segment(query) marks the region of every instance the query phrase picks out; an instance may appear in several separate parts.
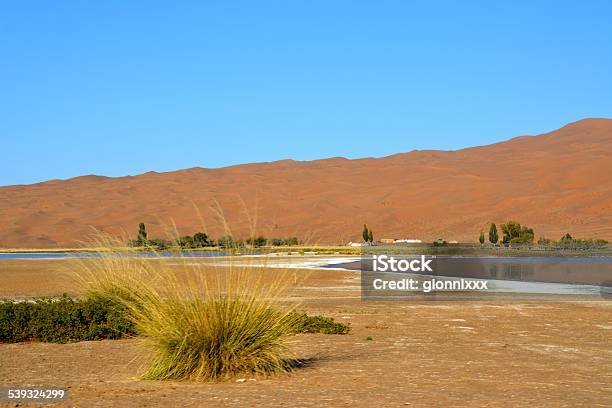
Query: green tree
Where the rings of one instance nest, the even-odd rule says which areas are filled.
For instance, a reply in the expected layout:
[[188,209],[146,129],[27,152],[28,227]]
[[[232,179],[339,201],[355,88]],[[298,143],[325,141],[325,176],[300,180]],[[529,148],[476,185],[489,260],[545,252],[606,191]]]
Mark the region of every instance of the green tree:
[[188,249],[197,247],[192,236],[187,235],[185,236],[180,237],[176,240],[176,244],[180,247],[184,249]]
[[285,240],[285,245],[294,246],[299,244],[299,241],[297,237],[290,237]]
[[147,234],[145,225],[142,221],[139,225],[138,235],[137,242],[141,245],[145,245],[147,242]]
[[232,237],[233,236],[228,235],[224,236],[220,237],[217,241],[217,245],[220,247],[225,248],[231,248],[235,246],[235,242]]
[[200,232],[198,232],[194,234],[193,239],[194,242],[197,247],[203,247],[210,246],[210,242],[208,237],[206,233]]
[[362,230],[362,235],[364,242],[369,242],[369,232],[368,228],[366,224],[364,224],[363,231]]
[[503,233],[503,243],[510,243],[511,240],[519,236],[521,226],[519,222],[513,221],[508,221],[507,223],[501,224],[501,228]]
[[369,229],[368,232],[368,242],[372,243],[373,241],[373,233],[371,229]]
[[254,247],[262,247],[266,245],[268,241],[265,237],[261,236],[256,237],[248,238],[247,237],[246,243]]
[[163,251],[164,250],[168,249],[172,244],[172,242],[162,239],[151,239],[149,240],[148,241],[148,245],[153,247],[157,250]]
[[523,226],[520,231],[518,239],[515,239],[515,242],[524,243],[533,243],[534,241],[534,232],[532,228],[529,228],[525,226]]
[[484,244],[485,239],[484,234],[484,232],[482,231],[480,232],[479,241],[481,245]]
[[552,243],[552,240],[544,237],[540,237],[537,242],[538,244],[543,245],[547,245]]
[[499,239],[496,225],[495,223],[491,223],[489,231],[489,242],[493,244],[495,244],[497,243]]
[[501,225],[502,230],[504,235],[503,240],[504,243],[520,244],[533,243],[534,239],[534,230],[525,226],[521,226],[521,224],[515,221],[509,221],[506,223]]

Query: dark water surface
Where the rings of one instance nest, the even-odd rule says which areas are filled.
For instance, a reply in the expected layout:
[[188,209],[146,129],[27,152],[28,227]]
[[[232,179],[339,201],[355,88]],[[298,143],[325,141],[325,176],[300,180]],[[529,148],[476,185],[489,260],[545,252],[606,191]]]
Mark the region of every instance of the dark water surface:
[[[467,278],[537,282],[547,282],[589,285],[612,286],[612,257],[506,257],[436,256],[434,271],[431,275]],[[332,265],[334,266],[354,270],[361,270],[369,263],[356,260],[356,261]]]

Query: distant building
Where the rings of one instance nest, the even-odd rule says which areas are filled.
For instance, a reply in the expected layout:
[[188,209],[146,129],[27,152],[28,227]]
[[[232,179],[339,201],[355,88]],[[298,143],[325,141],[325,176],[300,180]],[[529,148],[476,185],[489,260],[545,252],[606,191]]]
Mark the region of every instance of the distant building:
[[420,243],[423,241],[416,239],[400,239],[392,238],[394,239],[388,238],[382,238],[384,239],[380,239],[380,242],[384,244],[394,244],[413,243]]
[[376,241],[374,242],[350,242],[346,245],[349,246],[354,247],[373,246],[377,246],[378,244]]

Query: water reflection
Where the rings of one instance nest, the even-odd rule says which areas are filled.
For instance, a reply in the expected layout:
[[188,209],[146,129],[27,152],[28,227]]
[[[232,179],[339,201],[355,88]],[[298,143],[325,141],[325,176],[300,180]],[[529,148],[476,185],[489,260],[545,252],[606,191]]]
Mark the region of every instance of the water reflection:
[[489,277],[493,279],[515,280],[526,281],[533,280],[535,273],[535,266],[532,264],[488,264],[489,273]]

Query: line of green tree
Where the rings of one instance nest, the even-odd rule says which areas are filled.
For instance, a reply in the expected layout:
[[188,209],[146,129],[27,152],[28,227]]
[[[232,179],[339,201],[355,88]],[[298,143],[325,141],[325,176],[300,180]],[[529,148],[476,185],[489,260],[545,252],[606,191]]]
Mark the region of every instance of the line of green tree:
[[139,223],[137,238],[133,240],[128,241],[128,245],[135,247],[150,247],[161,250],[178,247],[182,249],[191,249],[212,247],[231,248],[259,247],[270,246],[295,246],[301,243],[297,237],[277,238],[268,238],[260,235],[260,236],[244,239],[235,239],[231,236],[227,235],[221,237],[216,240],[212,239],[204,232],[198,232],[192,235],[187,235],[181,236],[174,240],[157,239],[148,239],[145,223]]
[[[526,244],[533,243],[534,239],[534,233],[533,229],[514,221],[509,221],[500,225],[503,234],[502,243],[507,244]],[[489,228],[488,239],[491,244],[497,244],[499,241],[499,237],[497,227],[495,223],[491,223]],[[481,231],[478,239],[481,244],[484,244],[485,240],[485,236],[483,231]]]
[[557,241],[543,237],[540,237],[537,242],[540,245],[544,245],[559,246],[567,248],[592,248],[601,247],[607,245],[609,242],[603,239],[581,238],[574,238],[568,233],[567,233]]
[[[503,235],[501,243],[505,244],[533,244],[535,235],[533,229],[514,221],[509,221],[500,225]],[[536,242],[540,245],[551,245],[569,247],[592,247],[603,246],[609,243],[605,240],[599,239],[579,239],[573,238],[569,233],[561,237],[560,241],[556,241],[542,237]],[[499,240],[497,227],[495,223],[491,223],[489,230],[488,239],[491,244],[497,244]],[[481,231],[479,237],[479,243],[484,244],[485,239],[484,232]]]

